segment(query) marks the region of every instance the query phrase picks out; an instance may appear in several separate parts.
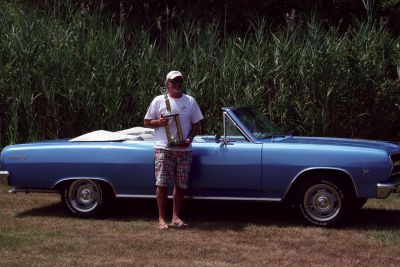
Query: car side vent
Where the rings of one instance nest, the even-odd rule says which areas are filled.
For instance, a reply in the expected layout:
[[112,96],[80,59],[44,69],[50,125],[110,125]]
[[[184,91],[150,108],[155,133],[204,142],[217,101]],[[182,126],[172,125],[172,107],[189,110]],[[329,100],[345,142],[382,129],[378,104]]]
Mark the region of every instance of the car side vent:
[[394,154],[390,156],[392,157],[391,158],[393,165],[393,169],[391,175],[391,177],[398,176],[400,177],[400,154]]

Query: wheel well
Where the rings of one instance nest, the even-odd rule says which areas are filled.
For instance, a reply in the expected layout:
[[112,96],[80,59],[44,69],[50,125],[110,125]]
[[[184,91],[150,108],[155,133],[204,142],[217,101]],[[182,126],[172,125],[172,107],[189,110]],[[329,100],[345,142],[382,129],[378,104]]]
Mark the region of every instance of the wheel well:
[[347,191],[348,189],[351,196],[357,197],[357,193],[351,177],[348,173],[340,170],[330,169],[319,169],[315,170],[309,170],[304,172],[299,175],[291,185],[289,189],[285,195],[283,201],[289,201],[294,199],[296,192],[299,187],[303,182],[311,177],[317,176],[321,176],[334,177],[335,180],[339,181],[340,185],[344,186]]
[[65,180],[57,183],[53,188],[53,190],[56,190],[60,192],[62,191],[74,181],[77,179],[72,179],[70,180]]
[[[112,196],[116,197],[116,193],[113,186],[108,182],[103,180],[98,179],[84,178],[84,179],[94,180],[99,183],[102,188],[106,190],[105,194],[106,193]],[[63,189],[71,184],[72,182],[83,178],[75,178],[77,179],[71,178],[73,179],[64,180],[62,181],[57,183],[53,188],[53,190],[58,190],[56,191],[62,192]]]

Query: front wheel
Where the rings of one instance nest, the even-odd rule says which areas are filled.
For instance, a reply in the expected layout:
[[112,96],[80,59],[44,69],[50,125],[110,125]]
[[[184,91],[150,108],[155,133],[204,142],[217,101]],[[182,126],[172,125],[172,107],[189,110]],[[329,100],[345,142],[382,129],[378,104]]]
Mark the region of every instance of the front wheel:
[[319,226],[330,226],[337,225],[343,218],[347,210],[348,202],[348,197],[345,196],[344,187],[332,179],[326,179],[318,177],[314,177],[300,187],[297,204],[298,209],[306,222]]
[[104,206],[104,191],[101,186],[97,181],[86,179],[82,179],[80,180],[76,180],[64,188],[62,192],[62,199],[64,203],[70,212],[80,217],[91,217],[98,214],[103,210]]

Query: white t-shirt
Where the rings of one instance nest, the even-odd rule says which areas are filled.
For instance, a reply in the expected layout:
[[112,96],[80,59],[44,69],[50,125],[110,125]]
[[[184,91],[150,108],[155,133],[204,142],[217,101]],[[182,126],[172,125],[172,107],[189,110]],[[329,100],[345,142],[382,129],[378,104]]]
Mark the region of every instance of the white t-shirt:
[[[183,138],[185,141],[189,134],[192,124],[196,123],[203,119],[203,116],[197,103],[193,97],[184,94],[179,98],[173,98],[168,95],[169,103],[170,101],[171,110],[170,114],[179,114],[180,121]],[[169,113],[166,108],[165,95],[156,96],[151,103],[145,116],[145,120],[153,120],[161,118],[161,114],[168,115]],[[167,147],[167,141],[168,143],[165,127],[156,127],[154,133],[154,148],[159,148],[176,151],[191,151],[192,149],[191,145],[187,147]],[[169,116],[169,127],[172,138],[178,140],[178,134],[174,118]]]

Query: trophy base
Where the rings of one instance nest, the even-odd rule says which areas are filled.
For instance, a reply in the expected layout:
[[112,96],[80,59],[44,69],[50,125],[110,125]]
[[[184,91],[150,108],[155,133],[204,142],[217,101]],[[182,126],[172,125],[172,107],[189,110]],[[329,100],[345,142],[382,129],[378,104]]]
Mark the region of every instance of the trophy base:
[[187,143],[185,142],[187,141],[183,140],[181,141],[175,141],[167,143],[167,147],[170,147],[181,146]]

